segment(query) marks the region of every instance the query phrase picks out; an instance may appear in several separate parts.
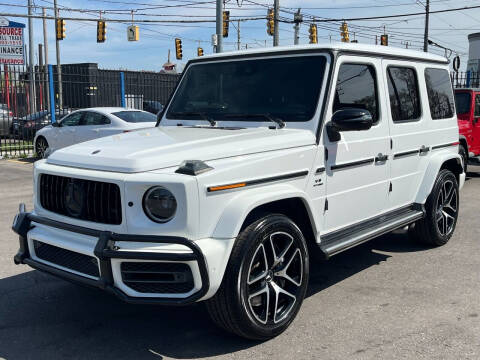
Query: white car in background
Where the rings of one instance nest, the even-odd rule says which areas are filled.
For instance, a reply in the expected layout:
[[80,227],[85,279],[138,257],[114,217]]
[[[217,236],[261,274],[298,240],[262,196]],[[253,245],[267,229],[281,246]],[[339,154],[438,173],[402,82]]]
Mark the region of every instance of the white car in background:
[[36,153],[39,158],[44,158],[48,149],[50,153],[56,150],[75,144],[107,136],[144,128],[154,127],[157,120],[157,116],[151,113],[141,110],[118,107],[98,107],[78,110],[73,112],[59,121],[43,128],[37,132],[34,141],[35,149]]

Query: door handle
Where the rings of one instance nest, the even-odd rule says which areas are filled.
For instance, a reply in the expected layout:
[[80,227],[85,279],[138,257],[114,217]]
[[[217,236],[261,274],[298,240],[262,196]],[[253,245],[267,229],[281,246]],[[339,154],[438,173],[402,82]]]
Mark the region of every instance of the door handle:
[[384,162],[386,162],[388,159],[388,155],[384,155],[381,153],[379,153],[375,158],[375,163]]
[[421,155],[422,154],[425,154],[429,152],[430,150],[430,148],[423,145],[422,146],[419,151]]

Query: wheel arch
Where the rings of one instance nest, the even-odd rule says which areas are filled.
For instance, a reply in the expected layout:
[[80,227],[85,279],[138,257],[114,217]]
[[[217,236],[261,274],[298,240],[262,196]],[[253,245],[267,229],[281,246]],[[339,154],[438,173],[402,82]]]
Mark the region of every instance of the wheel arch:
[[316,235],[320,229],[315,218],[312,205],[305,193],[297,189],[281,187],[283,188],[271,189],[267,192],[260,188],[248,194],[246,193],[239,197],[234,197],[227,205],[220,218],[214,231],[213,237],[218,238],[235,238],[246,227],[267,213],[277,213],[285,215],[292,219],[302,231],[307,241],[316,241]]
[[429,164],[425,173],[415,200],[416,203],[425,204],[426,200],[431,192],[439,171],[443,169],[448,169],[454,173],[460,185],[461,175],[463,173],[462,160],[459,154],[446,150],[444,150],[432,156]]
[[467,157],[468,156],[469,148],[467,140],[465,136],[464,135],[460,135],[459,138],[460,146],[463,146],[465,149],[467,153]]

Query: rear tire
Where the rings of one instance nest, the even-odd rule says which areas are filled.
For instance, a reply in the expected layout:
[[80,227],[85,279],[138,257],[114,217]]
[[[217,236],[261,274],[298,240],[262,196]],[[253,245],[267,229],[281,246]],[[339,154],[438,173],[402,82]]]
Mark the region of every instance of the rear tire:
[[426,213],[424,218],[411,225],[409,233],[414,239],[426,244],[434,246],[441,246],[447,243],[453,234],[455,229],[458,216],[459,202],[458,182],[454,174],[449,169],[444,169],[439,172],[431,193],[427,199],[425,206]]
[[251,224],[240,233],[233,248],[221,286],[214,297],[205,302],[210,315],[215,324],[225,330],[246,338],[258,340],[264,340],[277,336],[289,326],[296,316],[300,308],[307,289],[309,273],[309,258],[305,240],[302,233],[293,221],[284,215],[275,214],[264,217]]

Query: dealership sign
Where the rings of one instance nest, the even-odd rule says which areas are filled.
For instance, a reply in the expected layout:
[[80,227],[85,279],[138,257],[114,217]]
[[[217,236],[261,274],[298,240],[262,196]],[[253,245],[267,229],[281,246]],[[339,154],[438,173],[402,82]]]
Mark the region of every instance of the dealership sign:
[[25,65],[24,42],[24,34],[25,24],[9,21],[3,18],[0,21],[0,64]]

